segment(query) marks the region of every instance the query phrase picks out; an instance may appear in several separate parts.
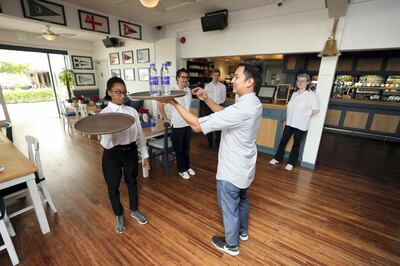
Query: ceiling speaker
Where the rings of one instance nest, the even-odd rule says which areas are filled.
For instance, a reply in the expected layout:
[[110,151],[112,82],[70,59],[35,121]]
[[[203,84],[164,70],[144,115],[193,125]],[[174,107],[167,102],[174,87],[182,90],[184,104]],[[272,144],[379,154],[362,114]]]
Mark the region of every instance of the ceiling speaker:
[[203,32],[218,30],[221,30],[225,28],[228,24],[228,10],[224,9],[226,10],[215,11],[215,12],[206,13],[205,16],[201,17],[201,21],[202,27]]

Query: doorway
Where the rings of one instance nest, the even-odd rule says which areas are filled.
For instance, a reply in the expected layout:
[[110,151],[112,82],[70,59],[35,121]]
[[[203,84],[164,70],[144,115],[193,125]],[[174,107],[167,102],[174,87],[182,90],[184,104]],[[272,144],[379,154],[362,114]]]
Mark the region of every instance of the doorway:
[[67,91],[64,85],[60,81],[58,77],[62,70],[67,68],[66,51],[51,50],[25,47],[16,46],[0,45],[0,85],[2,88],[5,101],[10,117],[11,123],[30,123],[35,119],[59,118],[59,102],[66,98]]

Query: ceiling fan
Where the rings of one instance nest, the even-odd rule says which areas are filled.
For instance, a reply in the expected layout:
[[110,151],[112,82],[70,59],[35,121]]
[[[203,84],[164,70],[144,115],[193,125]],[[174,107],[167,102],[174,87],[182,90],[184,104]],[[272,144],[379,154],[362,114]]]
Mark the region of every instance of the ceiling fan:
[[45,25],[46,28],[42,29],[42,31],[37,38],[43,38],[50,41],[54,41],[56,38],[61,37],[70,37],[77,36],[74,34],[59,34],[55,33],[51,30],[49,25]]
[[[162,0],[139,0],[139,1],[144,7],[149,8],[153,8],[161,13],[163,13],[170,10],[186,5],[199,2],[202,0],[185,0],[181,3],[174,6],[171,6],[166,8],[162,2],[160,1]],[[114,5],[122,3],[127,1],[129,0],[117,0],[113,2]]]

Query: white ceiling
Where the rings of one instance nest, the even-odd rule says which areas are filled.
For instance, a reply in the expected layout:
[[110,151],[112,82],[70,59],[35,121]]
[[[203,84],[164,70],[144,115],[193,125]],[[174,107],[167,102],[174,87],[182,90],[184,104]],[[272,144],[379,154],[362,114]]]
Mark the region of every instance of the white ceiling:
[[160,0],[165,9],[163,13],[157,8],[146,8],[140,4],[139,0],[66,0],[64,1],[75,5],[99,11],[121,18],[127,19],[134,22],[146,24],[153,26],[159,25],[163,26],[187,20],[191,20],[202,17],[205,13],[225,9],[231,12],[259,7],[264,5],[275,4],[278,0],[193,0],[189,1],[181,0]]
[[[30,20],[24,20],[19,18],[15,18],[8,16],[0,15],[0,24],[2,29],[18,31],[22,32],[37,33],[39,37],[39,35],[45,27],[46,22],[41,22]],[[74,39],[82,41],[88,41],[92,42],[104,38],[104,34],[80,30],[76,30],[61,26],[58,26],[50,23],[46,23],[51,26],[50,30],[57,34],[74,34],[76,35],[68,38],[74,40]]]

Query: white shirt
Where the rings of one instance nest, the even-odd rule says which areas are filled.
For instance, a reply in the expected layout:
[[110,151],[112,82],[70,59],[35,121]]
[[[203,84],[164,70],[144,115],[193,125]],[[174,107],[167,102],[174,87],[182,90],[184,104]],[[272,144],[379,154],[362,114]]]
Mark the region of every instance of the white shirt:
[[287,117],[286,124],[292,127],[305,131],[309,129],[310,122],[313,110],[318,110],[319,106],[318,99],[315,93],[307,90],[302,93],[294,92],[288,104],[287,109]]
[[205,87],[205,90],[208,96],[212,98],[217,104],[221,104],[225,102],[226,98],[226,86],[223,84],[219,82],[218,83],[210,82],[212,83],[208,83]]
[[135,118],[135,123],[129,128],[121,132],[106,135],[102,135],[100,143],[105,149],[110,149],[118,145],[126,145],[136,141],[137,146],[140,151],[143,158],[148,158],[149,156],[148,151],[146,145],[146,140],[140,123],[140,119],[137,112],[134,108],[127,106],[123,105],[117,105],[109,101],[107,108],[106,106],[100,113],[106,113],[115,112],[122,113],[130,115]]
[[[176,110],[174,107],[169,104],[165,104],[165,110],[171,122],[173,128],[181,128],[189,126]],[[189,111],[191,110],[192,96],[191,91],[189,87],[185,87],[183,90],[187,92],[186,95],[178,98],[175,98],[176,101],[187,110]],[[181,90],[177,87],[173,88],[170,89],[172,90]]]
[[225,180],[242,189],[249,187],[254,178],[257,155],[257,151],[256,140],[262,114],[262,105],[255,93],[249,93],[240,97],[236,103],[227,107],[223,110],[204,117],[199,118],[200,126],[204,134],[214,131],[222,130],[218,158],[217,180]]

